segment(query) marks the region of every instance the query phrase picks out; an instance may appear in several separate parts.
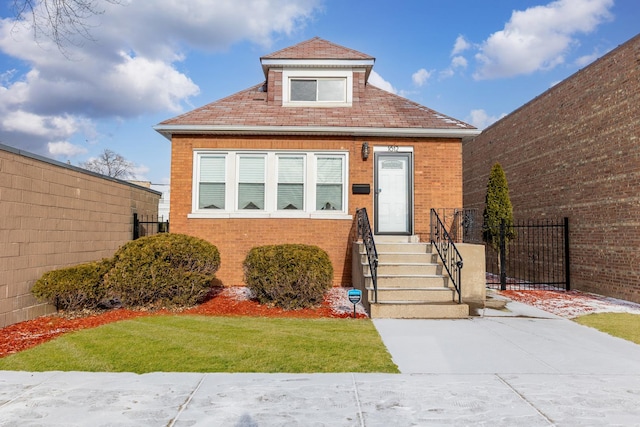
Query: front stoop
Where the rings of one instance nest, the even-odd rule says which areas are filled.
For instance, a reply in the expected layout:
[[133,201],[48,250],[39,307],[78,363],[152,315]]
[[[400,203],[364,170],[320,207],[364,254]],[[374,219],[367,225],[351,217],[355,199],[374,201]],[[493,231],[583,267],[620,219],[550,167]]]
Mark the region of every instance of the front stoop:
[[417,319],[464,318],[469,317],[469,306],[465,304],[458,304],[455,290],[449,286],[448,276],[442,274],[443,269],[437,254],[432,251],[431,243],[420,243],[415,241],[403,242],[391,242],[384,240],[376,244],[378,255],[378,274],[377,278],[378,296],[377,303],[373,303],[374,295],[373,286],[366,257],[366,252],[362,244],[357,245],[364,281],[363,302],[371,318],[413,318]]

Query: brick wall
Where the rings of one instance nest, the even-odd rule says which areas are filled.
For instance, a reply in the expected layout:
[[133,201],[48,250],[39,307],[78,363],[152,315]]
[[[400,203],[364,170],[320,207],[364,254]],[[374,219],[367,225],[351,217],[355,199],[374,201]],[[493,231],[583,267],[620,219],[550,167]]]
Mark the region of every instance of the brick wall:
[[473,141],[463,144],[464,207],[483,209],[489,171],[494,162],[500,162],[507,176],[515,217],[522,218],[556,217],[568,216],[570,220],[571,278],[573,288],[640,302],[640,166],[640,36],[636,36],[602,58],[560,83],[487,129]]
[[57,268],[110,257],[118,247],[130,240],[132,236],[132,214],[136,212],[143,215],[156,214],[160,193],[123,182],[98,176],[77,168],[35,156],[4,146],[0,147],[0,327],[39,316],[53,311],[55,307],[38,303],[30,293],[31,286],[43,273]]
[[[291,243],[315,244],[328,252],[335,270],[334,286],[349,286],[351,282],[351,243],[355,235],[354,220],[313,219],[190,219],[186,216],[191,212],[192,198],[193,150],[200,149],[331,150],[349,151],[349,214],[354,215],[356,208],[366,207],[370,217],[373,222],[373,176],[374,161],[373,150],[375,146],[387,147],[393,145],[414,147],[415,179],[415,190],[414,194],[416,234],[426,241],[429,235],[429,208],[434,207],[456,207],[462,205],[462,173],[461,144],[459,140],[445,139],[332,138],[294,137],[263,138],[258,137],[207,137],[174,135],[172,141],[172,164],[171,231],[201,237],[215,244],[221,252],[222,264],[217,276],[225,286],[243,285],[242,262],[252,247],[268,244]],[[371,185],[372,193],[368,195],[352,195],[350,186],[354,183]],[[369,142],[372,155],[366,160],[361,159],[361,147],[364,140]]]

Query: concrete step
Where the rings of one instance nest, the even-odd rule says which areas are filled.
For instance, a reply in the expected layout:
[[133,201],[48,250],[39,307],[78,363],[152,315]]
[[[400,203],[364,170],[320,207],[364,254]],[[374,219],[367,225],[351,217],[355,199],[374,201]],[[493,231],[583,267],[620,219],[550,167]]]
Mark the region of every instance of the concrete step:
[[[431,253],[431,243],[376,243],[376,249],[378,254],[383,253]],[[362,251],[365,248],[362,246]]]
[[[404,301],[419,302],[438,303],[453,302],[457,293],[452,289],[443,287],[437,288],[396,288],[378,287],[378,293],[377,302],[391,302]],[[367,288],[368,297],[368,301],[375,301],[373,288]]]
[[[434,263],[393,263],[379,262],[377,271],[379,275],[440,275],[442,270],[441,265]],[[362,271],[366,274],[369,268],[367,263]]]
[[[378,252],[378,259],[379,263],[437,263],[437,254],[425,253],[394,252],[393,253],[385,252]],[[366,253],[360,253],[361,263],[368,263]]]
[[[441,275],[384,275],[378,274],[377,279],[377,284],[378,288],[444,288],[448,288],[448,278]],[[364,278],[366,288],[373,287],[370,275],[366,274]]]
[[469,315],[469,308],[467,304],[458,304],[453,302],[445,303],[397,302],[380,302],[373,304],[372,302],[370,312],[371,318],[397,318],[430,319],[456,319],[467,318]]

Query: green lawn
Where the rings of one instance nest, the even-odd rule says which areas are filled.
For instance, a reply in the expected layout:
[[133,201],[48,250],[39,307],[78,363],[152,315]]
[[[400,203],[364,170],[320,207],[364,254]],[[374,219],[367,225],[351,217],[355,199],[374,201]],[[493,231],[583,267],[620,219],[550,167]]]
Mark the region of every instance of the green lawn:
[[618,337],[640,344],[640,315],[627,313],[598,313],[584,316],[574,319],[577,323],[592,327],[608,334]]
[[361,372],[377,372],[394,373],[398,371],[371,320],[339,319],[303,319],[193,316],[177,316],[154,316],[116,322],[92,329],[73,332],[28,350],[0,359],[0,370],[51,371],[133,372],[138,373],[157,372],[262,372],[266,373]]

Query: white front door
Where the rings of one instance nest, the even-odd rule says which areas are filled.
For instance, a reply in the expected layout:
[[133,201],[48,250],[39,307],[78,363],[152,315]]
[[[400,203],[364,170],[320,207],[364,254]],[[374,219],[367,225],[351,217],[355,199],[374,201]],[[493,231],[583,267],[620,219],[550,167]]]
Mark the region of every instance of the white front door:
[[376,153],[375,184],[375,234],[411,234],[412,215],[411,208],[411,153]]

